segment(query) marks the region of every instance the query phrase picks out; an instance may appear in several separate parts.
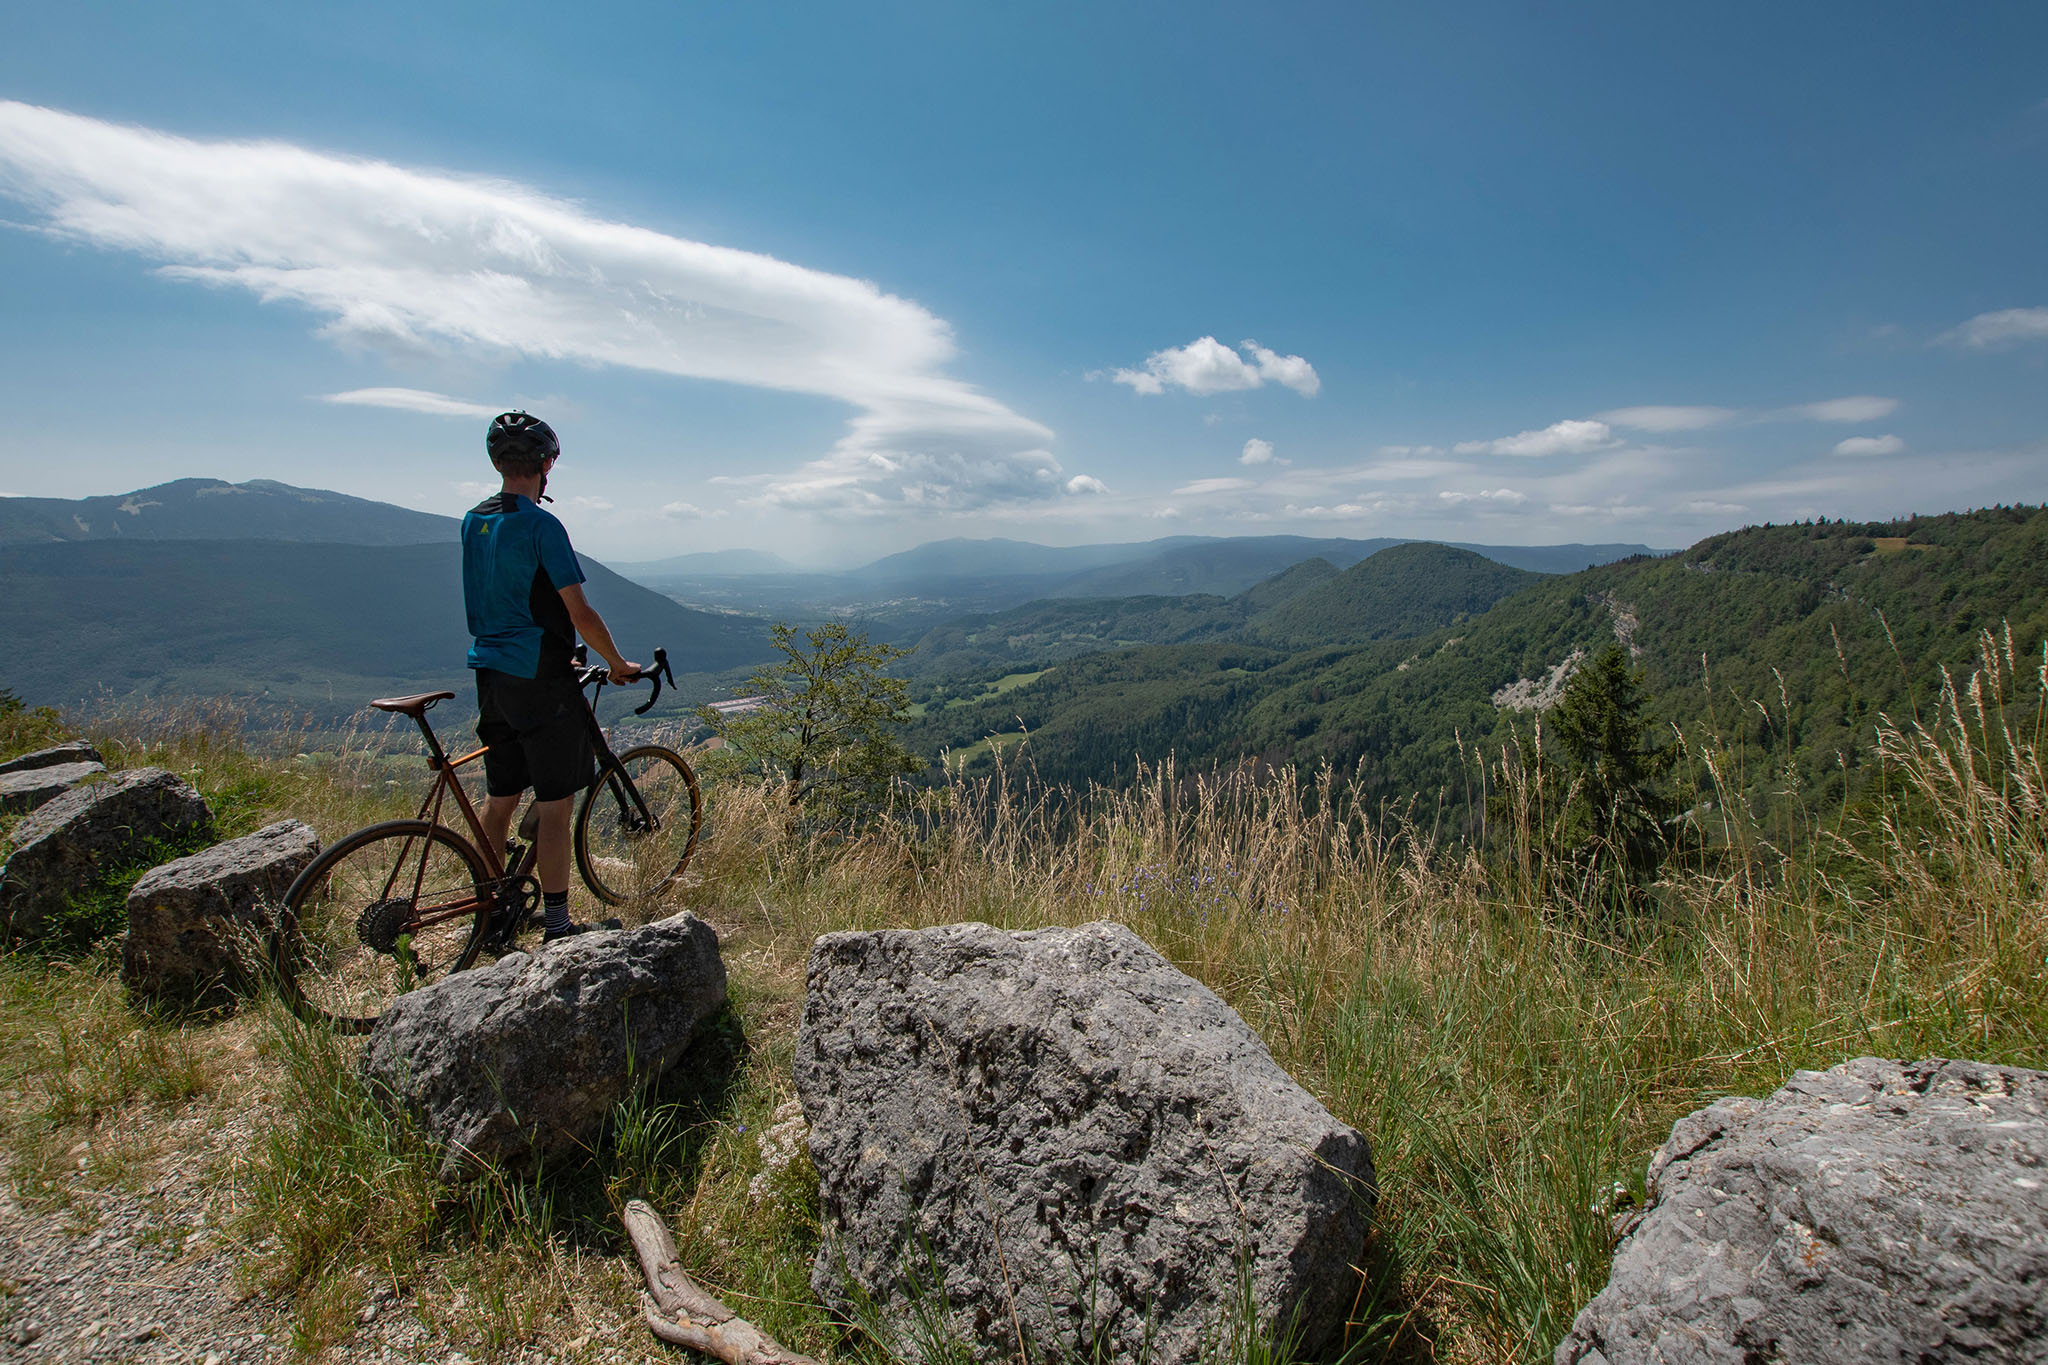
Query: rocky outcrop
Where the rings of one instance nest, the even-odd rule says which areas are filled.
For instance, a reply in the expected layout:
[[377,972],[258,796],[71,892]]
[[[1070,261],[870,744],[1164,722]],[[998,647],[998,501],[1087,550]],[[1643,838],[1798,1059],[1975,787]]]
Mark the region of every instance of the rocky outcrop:
[[96,762],[78,762],[45,766],[0,774],[0,814],[27,813],[65,793],[86,779],[105,772],[104,764]]
[[201,837],[212,828],[211,812],[198,792],[176,775],[156,767],[125,771],[107,781],[74,788],[29,814],[12,830],[13,851],[0,871],[0,910],[9,940],[36,940],[71,898],[107,872],[141,860],[162,844]]
[[2048,1361],[2048,1073],[1939,1058],[1910,1064],[1864,1058],[1821,1072],[1800,1072],[1767,1099],[1728,1098],[1682,1119],[1650,1164],[1651,1203],[1617,1251],[1609,1284],[1581,1313],[1555,1355],[1556,1365],[1768,1361]]
[[519,1171],[540,1161],[587,1152],[613,1105],[670,1068],[702,1028],[726,1006],[726,977],[716,933],[686,912],[636,930],[589,932],[444,979],[399,997],[372,1032],[362,1058],[363,1072],[390,1105],[409,1114],[444,1151],[443,1177],[461,1177],[484,1161]]
[[280,906],[295,877],[317,856],[321,845],[312,828],[292,819],[155,868],[136,882],[127,900],[128,930],[122,953],[122,980],[139,994],[193,999],[208,997],[261,979],[265,949],[275,907]]
[[907,1349],[934,1322],[990,1360],[1040,1359],[1194,1361],[1243,1302],[1261,1334],[1293,1321],[1311,1348],[1339,1329],[1351,1302],[1374,1189],[1367,1143],[1285,1075],[1252,1031],[1213,992],[1177,970],[1125,927],[1103,924],[1013,933],[982,925],[827,935],[814,944],[794,1073],[820,1181],[823,1233],[812,1284],[823,1300]]
[[94,746],[84,740],[76,740],[17,756],[0,763],[0,776],[77,763],[90,763],[104,765],[104,758]]

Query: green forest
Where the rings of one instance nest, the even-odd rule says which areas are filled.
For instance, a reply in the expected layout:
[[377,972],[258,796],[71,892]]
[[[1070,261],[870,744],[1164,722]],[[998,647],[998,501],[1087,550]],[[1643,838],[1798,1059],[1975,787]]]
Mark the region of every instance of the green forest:
[[[1007,618],[1045,623],[1039,634],[1017,628],[999,651],[962,626],[960,640],[927,638],[940,658],[978,648],[990,674],[1050,667],[1028,686],[925,708],[907,737],[925,755],[969,749],[991,733],[1027,733],[1029,761],[1046,780],[1078,785],[1127,781],[1140,761],[1202,766],[1246,760],[1343,770],[1365,795],[1449,812],[1470,811],[1472,762],[1534,727],[1540,713],[1494,700],[1618,639],[1646,680],[1651,721],[1674,738],[1755,756],[1755,773],[1784,767],[1797,777],[1798,792],[1750,791],[1760,801],[1787,794],[1826,807],[1861,789],[1872,730],[1880,713],[1906,723],[1937,700],[1945,676],[1973,663],[1982,632],[2008,633],[2019,655],[2039,655],[2048,625],[2048,511],[2021,505],[1884,523],[1815,522],[1750,528],[1712,537],[1674,556],[1641,557],[1566,575],[1539,578],[1436,546],[1388,549],[1339,576],[1304,566],[1314,585],[1261,601],[1262,587],[1235,599],[1127,599],[1120,603],[1035,604]],[[1095,628],[1098,641],[1119,629],[1136,645],[1075,657],[1077,638],[1053,639],[1054,607]],[[2037,693],[2039,677],[2016,680]]]

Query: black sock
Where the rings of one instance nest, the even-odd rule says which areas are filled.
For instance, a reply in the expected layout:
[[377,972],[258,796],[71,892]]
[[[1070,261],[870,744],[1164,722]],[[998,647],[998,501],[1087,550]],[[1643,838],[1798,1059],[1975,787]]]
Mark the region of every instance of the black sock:
[[569,927],[568,892],[566,890],[559,892],[544,892],[543,905],[546,930],[558,931]]

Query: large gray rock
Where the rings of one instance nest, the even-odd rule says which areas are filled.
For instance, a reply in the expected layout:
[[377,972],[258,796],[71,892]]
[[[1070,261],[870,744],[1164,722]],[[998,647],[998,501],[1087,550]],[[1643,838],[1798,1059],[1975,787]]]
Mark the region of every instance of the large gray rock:
[[409,1113],[444,1150],[443,1178],[463,1176],[484,1160],[518,1171],[542,1160],[585,1152],[614,1104],[669,1070],[704,1025],[727,1005],[726,977],[716,933],[686,912],[638,929],[587,933],[448,977],[400,997],[372,1031],[362,1059],[363,1071],[387,1102]]
[[106,771],[103,764],[96,762],[77,762],[52,765],[0,774],[0,813],[14,813],[30,811],[65,793],[82,781]]
[[24,754],[0,763],[0,775],[11,774],[76,763],[91,763],[104,765],[104,758],[94,746],[84,740],[76,740]]
[[2048,1361],[2048,1073],[1937,1058],[1910,1064],[1864,1058],[1821,1072],[1802,1071],[1767,1099],[1728,1098],[1682,1119],[1650,1164],[1651,1200],[1642,1220],[1617,1250],[1609,1285],[1583,1310],[1554,1356],[1558,1365],[1709,1362]]
[[123,771],[110,780],[73,788],[26,816],[12,831],[13,851],[0,871],[0,912],[9,940],[37,939],[68,900],[105,873],[147,857],[154,845],[202,836],[211,829],[212,815],[200,794],[175,774],[154,767]]
[[318,854],[321,845],[313,829],[300,821],[288,820],[152,869],[133,886],[127,901],[128,929],[122,952],[122,977],[131,990],[148,995],[199,998],[261,980],[274,909],[281,904],[294,879]]
[[824,1235],[811,1278],[818,1295],[841,1312],[868,1320],[906,1354],[934,1320],[984,1360],[1017,1359],[1020,1332],[1031,1359],[1195,1361],[1247,1290],[1253,1330],[1269,1333],[1297,1312],[1307,1346],[1323,1343],[1344,1322],[1375,1191],[1367,1143],[1285,1075],[1253,1032],[1220,999],[1118,924],[1011,933],[980,924],[824,936],[814,944],[794,1072],[819,1176]]

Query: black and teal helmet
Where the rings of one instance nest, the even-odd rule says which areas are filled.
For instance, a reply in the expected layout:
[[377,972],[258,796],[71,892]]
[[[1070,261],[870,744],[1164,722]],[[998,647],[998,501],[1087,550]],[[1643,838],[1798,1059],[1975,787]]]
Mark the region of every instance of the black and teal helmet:
[[544,421],[521,410],[502,413],[492,421],[487,436],[487,450],[492,463],[537,466],[560,456],[560,444],[555,431]]

